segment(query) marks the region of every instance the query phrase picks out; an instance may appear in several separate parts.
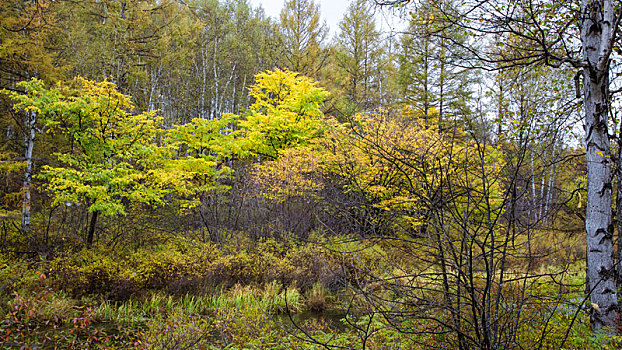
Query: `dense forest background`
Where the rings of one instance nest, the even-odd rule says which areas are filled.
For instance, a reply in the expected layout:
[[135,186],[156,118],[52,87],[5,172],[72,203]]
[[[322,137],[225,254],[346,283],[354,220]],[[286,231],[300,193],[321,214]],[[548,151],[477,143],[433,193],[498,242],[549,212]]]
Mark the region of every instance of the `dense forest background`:
[[[287,0],[277,20],[245,1],[0,0],[0,315],[0,340],[6,347],[203,349],[208,348],[482,348],[618,348],[620,340],[616,286],[620,284],[620,222],[615,215],[622,199],[617,78],[619,5],[590,7],[570,2],[529,1],[523,2],[351,1],[333,38],[312,0]],[[593,32],[608,33],[610,41],[597,68],[588,55]],[[390,11],[408,25],[399,33],[382,32],[378,23],[381,11]],[[588,20],[603,26],[587,31]]]

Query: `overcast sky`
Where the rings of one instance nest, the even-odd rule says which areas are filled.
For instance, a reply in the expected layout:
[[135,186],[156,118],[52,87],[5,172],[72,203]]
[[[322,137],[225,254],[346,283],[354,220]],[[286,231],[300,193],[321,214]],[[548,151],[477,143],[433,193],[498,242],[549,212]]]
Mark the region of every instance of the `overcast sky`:
[[[331,37],[338,32],[338,23],[342,20],[343,16],[346,11],[349,4],[352,0],[316,0],[314,1],[320,5],[320,11],[322,17],[330,28]],[[268,16],[278,19],[285,0],[250,0],[251,3],[256,6],[260,3]],[[378,11],[376,14],[376,22],[382,30],[389,31],[393,28],[397,28],[401,27],[400,22],[396,17],[390,15],[385,11],[383,14]]]
[[[314,1],[320,5],[320,11],[322,17],[330,28],[331,33],[336,33],[338,29],[338,24],[346,10],[350,0],[316,0]],[[261,4],[268,16],[278,19],[285,0],[250,0],[254,5]]]

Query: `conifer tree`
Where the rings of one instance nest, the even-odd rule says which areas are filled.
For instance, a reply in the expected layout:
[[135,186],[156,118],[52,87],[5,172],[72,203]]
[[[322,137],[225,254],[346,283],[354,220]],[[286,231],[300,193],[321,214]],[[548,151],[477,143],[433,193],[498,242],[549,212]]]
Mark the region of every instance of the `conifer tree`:
[[341,31],[337,39],[336,56],[336,62],[341,74],[340,85],[346,92],[347,97],[350,103],[354,104],[355,108],[368,110],[379,106],[383,77],[378,74],[382,63],[384,53],[380,34],[376,27],[371,4],[364,0],[357,0],[350,4],[344,17],[338,25]]
[[437,6],[430,1],[425,1],[418,4],[410,13],[410,20],[407,32],[401,39],[401,51],[399,55],[399,83],[405,103],[426,119],[437,118],[441,124],[446,118],[459,119],[468,115],[468,103],[470,96],[470,85],[473,79],[473,71],[462,68],[459,61],[461,54],[455,47],[448,48],[458,42],[463,42],[467,40],[466,35],[452,26],[451,22],[446,19],[443,12],[439,11]]
[[321,21],[319,5],[310,0],[288,0],[285,4],[280,16],[280,23],[279,28],[283,45],[281,66],[288,69],[310,77],[317,77],[321,69],[325,64],[328,53],[324,46],[328,31],[326,24]]

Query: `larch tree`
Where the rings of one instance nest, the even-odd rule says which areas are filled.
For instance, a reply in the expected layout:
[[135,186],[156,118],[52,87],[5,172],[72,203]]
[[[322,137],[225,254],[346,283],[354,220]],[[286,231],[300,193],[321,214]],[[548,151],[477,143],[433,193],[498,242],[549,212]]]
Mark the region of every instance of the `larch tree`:
[[[398,80],[405,103],[427,119],[432,118],[438,118],[441,124],[445,118],[466,117],[469,109],[468,102],[472,93],[471,86],[474,80],[474,72],[460,66],[457,62],[464,53],[455,48],[456,43],[463,43],[469,40],[468,35],[454,26],[438,9],[437,4],[431,1],[421,1],[409,14],[409,26],[406,32],[401,38],[401,49],[398,55],[399,65]],[[446,6],[451,9],[454,5],[450,2],[445,2]]]
[[378,76],[378,68],[382,63],[384,52],[381,40],[381,34],[376,28],[373,10],[369,3],[364,0],[357,0],[350,4],[344,17],[339,24],[340,32],[337,38],[336,55],[336,64],[341,72],[342,79],[340,81],[350,103],[354,104],[355,109],[372,109],[379,106],[382,78]]
[[290,0],[285,3],[280,15],[280,23],[279,28],[283,43],[282,51],[282,68],[286,68],[293,71],[298,72],[310,77],[317,77],[321,68],[326,64],[327,52],[324,45],[328,31],[326,24],[321,21],[319,5],[310,0]]

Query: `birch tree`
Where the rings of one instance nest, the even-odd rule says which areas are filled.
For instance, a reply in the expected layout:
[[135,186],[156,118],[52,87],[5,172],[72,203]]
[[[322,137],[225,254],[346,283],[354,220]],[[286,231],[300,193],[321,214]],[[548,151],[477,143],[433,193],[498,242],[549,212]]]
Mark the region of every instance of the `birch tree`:
[[604,326],[616,326],[619,317],[618,298],[616,291],[613,245],[612,203],[611,156],[608,125],[609,101],[609,79],[612,51],[617,35],[622,8],[619,3],[614,9],[614,0],[581,0],[580,28],[582,48],[583,90],[585,117],[585,141],[586,147],[588,192],[586,218],[587,244],[587,277],[588,287],[591,292],[590,298],[593,304],[592,317],[594,328],[599,329]]
[[[4,88],[15,91],[19,89],[16,85],[18,81],[32,77],[47,79],[56,78],[60,75],[60,68],[65,60],[57,44],[61,36],[60,31],[56,26],[58,19],[58,10],[59,4],[52,1],[0,1],[0,67],[0,89]],[[23,151],[24,171],[22,179],[22,187],[21,230],[26,236],[30,232],[32,177],[34,169],[33,155],[38,124],[36,112],[31,110],[23,114]],[[12,130],[7,130],[7,134],[11,134]]]
[[[531,0],[514,2],[471,0],[463,3],[457,11],[446,7],[441,3],[433,3],[450,23],[476,35],[479,46],[474,45],[474,41],[462,43],[453,41],[450,48],[470,53],[460,64],[466,67],[479,68],[490,70],[503,69],[519,66],[544,65],[555,67],[570,66],[577,70],[577,94],[582,96],[583,103],[587,173],[587,204],[585,220],[587,253],[587,288],[591,305],[591,317],[594,330],[616,326],[619,315],[613,244],[612,179],[609,123],[610,99],[610,77],[612,69],[612,57],[619,35],[622,6],[614,0],[582,0],[578,2],[541,0]],[[375,1],[384,5],[406,5],[409,0]]]

